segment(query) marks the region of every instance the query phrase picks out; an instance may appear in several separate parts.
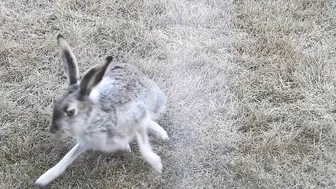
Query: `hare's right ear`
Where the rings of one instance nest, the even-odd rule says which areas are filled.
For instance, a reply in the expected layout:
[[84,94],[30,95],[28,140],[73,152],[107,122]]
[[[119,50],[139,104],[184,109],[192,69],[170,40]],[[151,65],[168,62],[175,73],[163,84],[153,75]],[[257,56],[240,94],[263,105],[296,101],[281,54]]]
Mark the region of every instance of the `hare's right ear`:
[[64,71],[67,78],[68,82],[69,85],[73,85],[78,83],[79,76],[78,65],[75,57],[69,45],[61,34],[58,34],[57,36],[57,40],[60,47],[60,53],[62,58],[64,62]]

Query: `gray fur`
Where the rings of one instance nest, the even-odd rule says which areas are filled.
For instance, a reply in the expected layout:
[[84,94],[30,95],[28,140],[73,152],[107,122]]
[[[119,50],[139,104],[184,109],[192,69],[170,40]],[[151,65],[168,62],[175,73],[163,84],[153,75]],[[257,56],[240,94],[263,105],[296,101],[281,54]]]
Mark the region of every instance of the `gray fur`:
[[[166,98],[164,94],[157,85],[143,74],[134,66],[116,61],[111,62],[112,58],[108,57],[104,64],[96,66],[92,68],[84,74],[83,79],[79,84],[70,85],[66,92],[55,101],[54,105],[52,123],[50,129],[51,132],[60,135],[66,134],[76,138],[78,143],[55,167],[51,168],[35,182],[40,185],[46,185],[62,173],[65,169],[78,155],[86,150],[98,150],[108,152],[112,152],[119,150],[129,149],[129,142],[136,138],[138,142],[142,157],[157,171],[161,173],[162,167],[161,158],[153,152],[150,146],[147,134],[147,127],[158,133],[162,138],[166,139],[169,137],[163,128],[153,121],[164,109]],[[66,113],[70,110],[75,110],[75,114],[71,117]],[[64,46],[70,51],[72,51],[62,36]]]

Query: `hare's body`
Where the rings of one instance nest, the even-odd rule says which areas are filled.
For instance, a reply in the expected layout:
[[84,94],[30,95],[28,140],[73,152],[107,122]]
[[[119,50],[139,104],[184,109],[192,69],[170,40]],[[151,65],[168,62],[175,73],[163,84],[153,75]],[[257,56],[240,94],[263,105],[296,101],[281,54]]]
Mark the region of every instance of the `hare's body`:
[[35,183],[39,185],[46,185],[59,176],[79,155],[87,150],[95,150],[107,152],[113,152],[119,150],[125,150],[130,151],[129,143],[136,138],[138,143],[141,155],[156,171],[161,172],[162,168],[161,158],[157,154],[153,152],[150,146],[147,134],[147,128],[155,132],[163,139],[168,139],[168,136],[164,129],[154,121],[164,109],[166,99],[164,94],[156,84],[145,76],[136,68],[130,65],[118,62],[113,62],[111,57],[107,58],[105,64],[93,67],[86,72],[80,82],[77,81],[79,77],[76,59],[69,46],[60,34],[58,40],[61,47],[61,51],[64,61],[65,72],[69,82],[69,87],[62,97],[58,98],[54,105],[52,125],[50,131],[61,136],[68,135],[75,137],[78,143],[60,162],[41,176]]
[[108,67],[102,80],[93,90],[90,95],[91,102],[95,103],[91,112],[89,123],[82,133],[76,137],[80,142],[85,144],[89,149],[111,152],[121,149],[128,148],[128,143],[133,140],[138,130],[143,128],[144,129],[148,126],[151,128],[152,121],[157,117],[164,107],[165,103],[165,96],[155,83],[145,77],[133,66],[116,62],[112,62],[109,67]]
[[148,111],[149,115],[152,119],[156,119],[156,118],[164,107],[166,101],[165,96],[158,86],[151,80],[146,77],[134,67],[130,65],[117,62],[112,62],[106,71],[105,75],[101,82],[98,84],[90,96],[91,99],[96,101],[98,98],[100,104],[108,104],[104,107],[108,109],[108,105],[111,105],[113,107],[117,107],[129,109],[131,107],[141,107]]

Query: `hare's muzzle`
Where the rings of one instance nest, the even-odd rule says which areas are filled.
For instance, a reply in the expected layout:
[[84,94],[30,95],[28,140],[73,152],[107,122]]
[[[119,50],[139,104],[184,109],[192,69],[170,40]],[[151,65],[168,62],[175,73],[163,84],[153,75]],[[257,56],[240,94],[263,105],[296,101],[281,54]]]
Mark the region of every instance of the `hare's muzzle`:
[[58,132],[60,128],[60,125],[57,121],[53,121],[49,129],[50,133],[53,133],[54,134]]

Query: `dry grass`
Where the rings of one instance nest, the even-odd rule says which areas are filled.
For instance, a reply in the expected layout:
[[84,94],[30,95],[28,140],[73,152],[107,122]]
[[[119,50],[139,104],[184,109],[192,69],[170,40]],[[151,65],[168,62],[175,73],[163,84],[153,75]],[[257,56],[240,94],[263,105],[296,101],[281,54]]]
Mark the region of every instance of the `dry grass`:
[[225,167],[231,160],[228,155],[232,150],[235,135],[229,129],[233,122],[222,122],[230,115],[227,106],[232,95],[228,91],[227,83],[223,82],[229,75],[225,64],[227,57],[225,52],[229,21],[227,13],[221,11],[225,9],[230,10],[229,6],[219,0],[212,3],[205,1],[194,2],[190,1],[137,1],[133,0],[121,1],[74,0],[40,1],[17,1],[7,0],[0,3],[0,13],[1,95],[0,184],[0,188],[31,188],[34,181],[45,171],[59,161],[70,148],[71,143],[53,141],[47,131],[51,115],[52,99],[63,92],[66,87],[55,37],[58,33],[64,33],[77,56],[82,71],[95,64],[101,62],[106,55],[114,54],[129,62],[138,66],[159,84],[167,94],[169,101],[167,113],[160,119],[160,124],[166,128],[171,137],[171,142],[161,142],[153,139],[153,147],[162,157],[166,172],[161,176],[157,175],[142,161],[135,145],[132,154],[125,153],[107,154],[95,152],[86,153],[74,162],[63,175],[51,184],[51,188],[190,188],[212,186],[221,186],[226,178],[230,176]]
[[336,97],[335,92],[336,73],[335,59],[336,55],[335,48],[336,41],[335,18],[336,5],[334,1],[321,0],[269,1],[235,1],[235,13],[233,21],[235,28],[233,32],[234,62],[239,66],[240,80],[236,82],[234,87],[241,102],[239,123],[240,131],[245,134],[239,145],[239,153],[236,157],[236,175],[247,183],[246,187],[253,188],[336,188],[336,177],[335,104]]
[[113,154],[90,152],[83,155],[72,164],[63,175],[50,185],[51,188],[335,188],[336,176],[335,105],[334,84],[336,80],[335,66],[336,48],[336,4],[331,0],[260,1],[256,0],[214,1],[164,0],[155,1],[139,0],[112,1],[83,0],[20,1],[7,0],[0,2],[0,167],[0,188],[31,188],[36,178],[59,161],[71,147],[71,141],[53,141],[47,131],[51,115],[52,99],[63,92],[66,86],[55,37],[59,33],[64,33],[73,48],[79,62],[81,71],[103,60],[106,55],[118,55],[122,59],[138,66],[161,86],[166,93],[169,101],[167,111],[159,121],[171,136],[169,143],[152,139],[153,148],[162,157],[165,168],[163,175],[157,175],[142,161],[135,145],[131,154],[124,152]]

